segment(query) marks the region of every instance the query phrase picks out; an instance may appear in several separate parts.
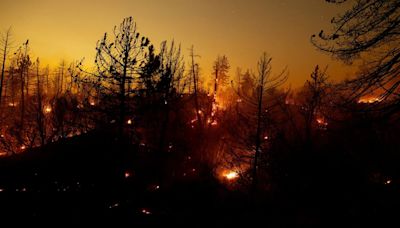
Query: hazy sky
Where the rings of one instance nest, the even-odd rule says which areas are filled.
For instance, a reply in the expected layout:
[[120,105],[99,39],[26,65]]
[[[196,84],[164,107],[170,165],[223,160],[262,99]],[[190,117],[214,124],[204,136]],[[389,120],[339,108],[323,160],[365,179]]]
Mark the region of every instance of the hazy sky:
[[139,32],[148,37],[157,48],[162,40],[174,40],[182,45],[184,53],[188,56],[188,49],[192,44],[200,56],[198,60],[201,66],[203,75],[210,75],[213,61],[217,56],[224,54],[228,56],[231,66],[230,75],[235,75],[236,67],[255,69],[260,54],[265,51],[273,57],[273,69],[277,72],[287,66],[290,73],[289,83],[295,86],[302,85],[308,77],[316,64],[324,65],[329,64],[329,74],[336,79],[343,78],[351,72],[349,68],[333,60],[327,55],[316,50],[309,41],[312,34],[317,33],[322,29],[330,28],[330,19],[342,10],[335,5],[329,4],[324,0],[0,0],[0,28],[5,29],[12,25],[14,37],[14,46],[21,44],[29,38],[33,55],[50,64],[56,64],[63,58],[67,60],[80,59],[84,57],[89,61],[93,58],[95,51],[95,45],[105,32],[111,32],[113,27],[121,22],[124,17],[133,16],[138,25]]

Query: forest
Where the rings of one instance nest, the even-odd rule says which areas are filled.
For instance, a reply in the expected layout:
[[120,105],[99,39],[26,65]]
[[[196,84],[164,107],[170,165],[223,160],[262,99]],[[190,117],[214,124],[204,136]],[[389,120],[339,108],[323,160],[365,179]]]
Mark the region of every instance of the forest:
[[[60,60],[57,66],[43,65],[39,56],[30,53],[31,45],[28,38],[15,47],[11,45],[12,29],[4,30],[1,37],[0,120],[0,220],[19,224],[113,225],[117,227],[128,225],[150,227],[164,225],[192,227],[215,226],[223,227],[260,225],[278,227],[307,226],[354,226],[399,224],[396,218],[400,204],[400,149],[399,134],[400,4],[397,0],[355,0],[347,11],[332,19],[329,32],[322,30],[310,35],[310,42],[316,49],[344,63],[358,65],[358,70],[352,78],[335,82],[328,73],[328,66],[315,65],[301,88],[292,88],[287,82],[291,76],[287,68],[273,68],[274,57],[260,49],[260,56],[254,56],[255,69],[231,68],[229,56],[222,54],[213,59],[212,75],[204,75],[195,44],[189,50],[173,40],[154,43],[140,32],[134,17],[127,17],[93,43],[95,58],[93,63],[82,59],[74,61]],[[347,0],[329,0],[327,4],[343,4]]]

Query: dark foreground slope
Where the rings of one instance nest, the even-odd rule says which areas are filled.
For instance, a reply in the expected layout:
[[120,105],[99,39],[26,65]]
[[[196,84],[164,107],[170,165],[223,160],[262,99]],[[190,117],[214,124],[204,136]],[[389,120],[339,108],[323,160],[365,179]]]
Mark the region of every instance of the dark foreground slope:
[[[178,157],[157,155],[144,145],[119,146],[105,134],[96,131],[86,135],[66,139],[42,148],[0,160],[0,221],[4,224],[21,225],[49,224],[57,227],[63,225],[79,225],[123,227],[127,225],[146,227],[166,226],[181,227],[234,227],[239,226],[249,227],[255,225],[278,227],[308,226],[315,225],[326,227],[337,225],[359,227],[366,225],[381,225],[396,222],[396,216],[399,210],[399,184],[395,178],[385,180],[378,176],[379,182],[369,182],[360,175],[353,175],[359,168],[335,157],[323,158],[313,157],[318,160],[328,159],[329,162],[322,163],[294,157],[292,161],[296,170],[282,180],[275,178],[277,182],[271,190],[255,196],[244,191],[232,191],[215,179],[207,167],[203,167],[196,162],[186,163]],[[309,164],[325,164],[312,166]]]

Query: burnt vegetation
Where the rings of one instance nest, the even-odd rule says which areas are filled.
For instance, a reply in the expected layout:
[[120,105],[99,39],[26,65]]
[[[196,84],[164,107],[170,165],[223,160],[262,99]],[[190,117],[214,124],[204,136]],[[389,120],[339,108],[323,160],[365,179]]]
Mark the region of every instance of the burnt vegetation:
[[[258,59],[256,71],[238,69],[233,74],[227,55],[217,56],[210,75],[202,75],[194,46],[184,58],[184,49],[174,41],[165,41],[157,45],[140,33],[132,17],[126,18],[109,33],[105,33],[97,43],[94,63],[87,63],[83,60],[68,63],[62,59],[57,67],[42,66],[39,58],[31,56],[29,39],[19,47],[13,47],[12,33],[10,29],[3,34],[1,42],[2,64],[0,83],[0,218],[15,223],[49,224],[51,219],[66,224],[130,225],[223,226],[242,224],[247,226],[261,224],[276,226],[318,225],[322,226],[375,224],[379,226],[396,221],[399,205],[400,171],[399,117],[399,41],[400,3],[396,1],[355,0],[350,9],[332,21],[333,29],[312,36],[311,41],[317,48],[349,64],[360,60],[360,69],[353,79],[335,83],[330,80],[326,67],[317,66],[310,70],[310,77],[300,89],[290,89],[286,82],[289,75],[287,69],[273,69],[273,58],[265,53]],[[339,5],[347,1],[328,1]]]

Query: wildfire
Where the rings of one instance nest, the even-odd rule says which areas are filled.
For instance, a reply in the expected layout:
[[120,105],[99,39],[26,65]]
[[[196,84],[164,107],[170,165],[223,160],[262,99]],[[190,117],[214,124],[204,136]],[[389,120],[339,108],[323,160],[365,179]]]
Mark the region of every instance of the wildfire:
[[24,146],[23,144],[20,148],[21,150],[25,150],[26,148],[25,144]]
[[127,122],[128,125],[131,125],[132,124],[132,120],[130,118]]
[[238,178],[239,176],[237,172],[233,171],[229,171],[223,174],[223,176],[228,180],[233,180]]
[[381,102],[382,100],[382,98],[378,97],[362,97],[364,98],[360,98],[358,101],[358,103],[367,104],[372,104],[377,102]]
[[47,113],[49,113],[53,110],[52,109],[50,106],[46,106],[44,110],[46,114]]
[[13,103],[11,102],[7,105],[10,107],[16,107],[17,105],[17,103]]
[[317,118],[316,120],[319,125],[323,125],[326,126],[329,124],[322,118]]

